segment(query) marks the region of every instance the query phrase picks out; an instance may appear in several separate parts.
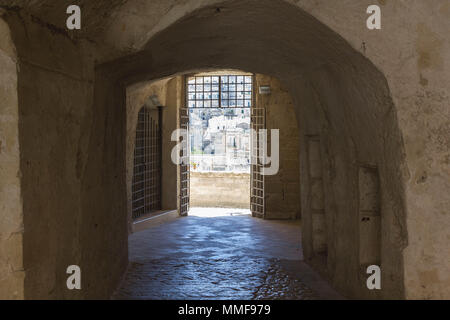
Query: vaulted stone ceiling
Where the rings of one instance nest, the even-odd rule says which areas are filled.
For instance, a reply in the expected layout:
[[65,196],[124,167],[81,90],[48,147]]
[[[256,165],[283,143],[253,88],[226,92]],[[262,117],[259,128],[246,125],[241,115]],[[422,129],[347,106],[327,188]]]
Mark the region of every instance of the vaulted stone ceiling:
[[76,4],[80,6],[82,13],[82,29],[75,32],[69,32],[71,36],[77,39],[83,38],[109,47],[109,53],[112,54],[111,47],[117,48],[119,52],[131,52],[136,50],[136,45],[141,39],[142,35],[150,31],[158,22],[170,9],[185,1],[155,0],[150,1],[144,0],[81,0],[77,1],[69,0],[0,0],[0,8],[17,11],[29,14],[40,21],[62,30],[66,31],[66,20],[68,16],[66,12],[67,7],[72,4]]
[[[87,39],[95,44],[98,51],[104,48],[102,56],[98,61],[114,60],[115,58],[141,50],[151,37],[196,10],[203,7],[208,7],[212,9],[206,12],[207,16],[218,14],[215,10],[227,11],[228,6],[243,3],[239,0],[104,0],[0,0],[0,8],[16,11],[31,15],[44,23],[68,33],[73,39]],[[335,13],[328,15],[329,12],[340,12],[344,6],[349,13],[345,19],[355,15],[355,12],[365,12],[365,7],[356,1],[350,0],[342,0],[338,2],[328,1],[324,4],[315,0],[282,0],[305,10],[320,20],[324,20],[334,26],[335,21],[327,21],[330,17],[334,17]],[[82,12],[82,30],[70,31],[66,30],[67,7],[72,4],[80,5]],[[254,9],[263,6],[264,1],[250,0],[251,5],[242,13],[244,17]],[[360,45],[360,38],[352,33],[345,38],[357,49]],[[283,16],[284,13],[276,9],[278,16]],[[335,29],[340,34],[344,30]],[[345,24],[336,24],[340,28]],[[265,29],[260,31],[264,33]]]
[[66,9],[69,5],[76,4],[81,7],[83,16],[83,33],[87,35],[99,30],[103,29],[108,22],[108,18],[114,13],[116,8],[125,4],[128,0],[80,0],[76,1],[70,0],[0,0],[0,6],[9,8],[22,9],[36,17],[59,28],[64,28],[67,15],[66,14]]

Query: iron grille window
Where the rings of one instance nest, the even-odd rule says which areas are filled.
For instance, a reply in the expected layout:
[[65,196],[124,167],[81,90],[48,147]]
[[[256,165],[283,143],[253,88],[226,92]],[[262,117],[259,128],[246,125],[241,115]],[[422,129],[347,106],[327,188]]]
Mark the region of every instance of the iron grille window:
[[246,75],[218,75],[216,76],[193,76],[188,78],[188,104],[189,108],[246,108],[252,106],[252,97],[253,81],[252,76]]
[[143,106],[138,115],[138,121],[136,131],[136,139],[134,157],[134,169],[132,187],[132,211],[133,219],[139,218],[141,215],[156,211],[161,209],[161,194],[160,181],[161,177],[160,148],[160,143],[161,135],[159,125],[158,110],[152,110]]
[[195,75],[187,78],[187,89],[188,95],[187,99],[189,115],[190,162],[192,171],[199,171],[210,172],[215,171],[238,172],[250,172],[250,111],[253,104],[253,75],[243,75],[229,74],[227,75]]

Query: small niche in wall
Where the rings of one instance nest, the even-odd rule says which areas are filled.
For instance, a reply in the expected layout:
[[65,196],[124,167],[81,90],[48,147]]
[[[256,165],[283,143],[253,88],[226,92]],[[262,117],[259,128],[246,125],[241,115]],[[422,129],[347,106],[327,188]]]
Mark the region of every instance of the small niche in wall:
[[326,227],[325,214],[321,213],[312,213],[312,225],[313,243],[313,247],[314,253],[319,254],[327,254],[327,244]]
[[323,255],[327,255],[328,246],[327,245],[327,237],[326,218],[324,200],[324,189],[323,185],[322,162],[320,148],[320,140],[318,136],[307,136],[307,152],[309,184],[309,209],[312,217],[312,244],[314,253]]
[[359,256],[360,264],[364,266],[369,265],[381,265],[381,216],[380,212],[381,206],[379,177],[377,168],[373,166],[365,166],[359,166],[358,175],[359,207]]

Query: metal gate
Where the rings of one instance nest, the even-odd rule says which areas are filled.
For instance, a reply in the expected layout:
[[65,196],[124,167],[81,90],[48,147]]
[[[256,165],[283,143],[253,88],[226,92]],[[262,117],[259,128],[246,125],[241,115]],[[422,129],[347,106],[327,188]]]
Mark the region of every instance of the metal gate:
[[182,147],[180,151],[180,157],[181,163],[179,164],[180,170],[180,188],[179,192],[180,202],[180,216],[185,216],[189,213],[190,197],[190,170],[189,147],[189,108],[180,108],[180,129],[186,130],[187,134],[182,138]]
[[161,163],[160,159],[161,151],[161,133],[159,123],[159,117],[160,110],[143,107],[138,114],[138,121],[136,129],[136,135],[134,157],[134,168],[132,186],[132,214],[134,220],[145,214],[161,209]]
[[252,131],[251,138],[251,191],[250,207],[253,217],[264,218],[265,210],[264,180],[264,176],[262,173],[263,164],[259,160],[259,156],[263,154],[263,149],[261,141],[259,141],[258,137],[260,129],[265,129],[265,108],[251,107],[251,127]]

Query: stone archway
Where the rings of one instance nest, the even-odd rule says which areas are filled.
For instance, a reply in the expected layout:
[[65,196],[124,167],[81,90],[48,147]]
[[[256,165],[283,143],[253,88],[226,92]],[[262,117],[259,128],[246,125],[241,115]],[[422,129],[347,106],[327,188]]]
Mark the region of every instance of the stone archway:
[[[386,28],[377,33],[364,29],[368,2],[358,0],[338,1],[224,0],[152,1],[131,0],[79,1],[85,10],[83,28],[78,32],[67,32],[64,23],[65,3],[46,0],[12,6],[10,0],[0,0],[17,52],[19,75],[17,79],[18,121],[13,117],[13,126],[19,125],[21,187],[19,193],[23,200],[24,241],[11,256],[24,257],[23,269],[18,267],[21,278],[25,272],[25,298],[104,298],[110,295],[126,267],[127,259],[125,86],[145,80],[154,80],[181,73],[212,68],[236,68],[278,77],[292,94],[300,127],[303,212],[311,212],[305,235],[305,256],[328,276],[335,285],[350,296],[367,297],[360,270],[360,249],[353,244],[360,242],[360,203],[368,200],[367,212],[382,212],[380,247],[384,283],[382,292],[369,295],[378,298],[442,298],[448,296],[448,256],[444,253],[448,246],[448,141],[449,69],[444,59],[449,53],[447,28],[450,14],[447,3],[437,1],[432,4],[419,0],[381,3]],[[311,209],[330,213],[326,220],[321,218],[320,228],[333,231],[325,237],[317,237],[320,248],[327,248],[327,259],[316,259]],[[69,292],[65,286],[66,267],[78,263],[83,271],[84,292]],[[2,259],[0,279],[8,278],[11,268]],[[360,188],[369,188],[368,198],[361,198]],[[18,201],[17,223],[21,222],[21,206]],[[7,54],[8,70],[13,70],[11,60]],[[21,239],[21,230],[10,239]],[[16,223],[6,234],[17,231]],[[15,167],[8,175],[17,176]],[[313,169],[311,163],[321,163]],[[306,157],[311,149],[313,157]]]
[[[100,66],[96,71],[111,86],[125,86],[139,81],[156,79],[190,71],[223,68],[233,68],[277,76],[292,93],[299,122],[301,145],[302,208],[304,224],[303,244],[306,258],[331,278],[334,285],[348,295],[360,297],[404,297],[402,252],[407,242],[401,169],[404,164],[403,145],[397,123],[395,110],[385,78],[367,59],[350,47],[346,41],[305,12],[281,1],[259,1],[257,7],[254,1],[232,1],[196,10],[154,36],[140,52]],[[377,235],[365,240],[363,227],[360,222],[364,210],[359,203],[366,200],[357,197],[362,191],[372,194],[377,207],[383,208],[382,221],[377,220],[370,229]],[[372,260],[382,264],[383,278],[393,279],[386,283],[381,293],[368,292],[365,286],[365,263]],[[312,136],[322,157],[314,160],[320,173],[320,177],[311,177],[307,146]],[[365,190],[358,183],[359,172],[367,167],[374,168],[374,183]],[[324,258],[317,248],[324,245],[327,253]],[[361,257],[361,251],[370,251],[368,260]],[[373,190],[378,184],[380,192]],[[270,30],[264,28],[268,25],[273,26]],[[97,86],[106,85],[98,81]],[[315,234],[318,228],[321,234]]]

